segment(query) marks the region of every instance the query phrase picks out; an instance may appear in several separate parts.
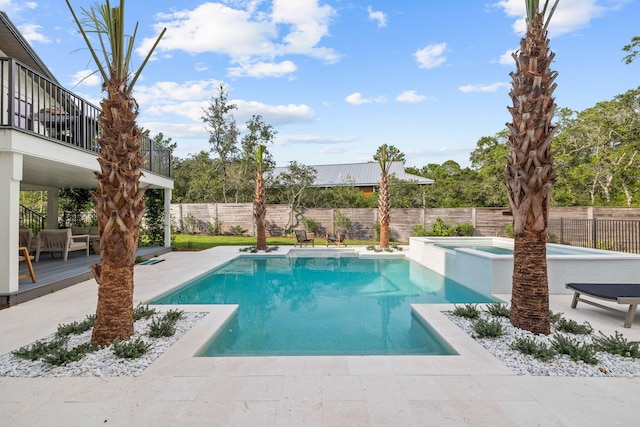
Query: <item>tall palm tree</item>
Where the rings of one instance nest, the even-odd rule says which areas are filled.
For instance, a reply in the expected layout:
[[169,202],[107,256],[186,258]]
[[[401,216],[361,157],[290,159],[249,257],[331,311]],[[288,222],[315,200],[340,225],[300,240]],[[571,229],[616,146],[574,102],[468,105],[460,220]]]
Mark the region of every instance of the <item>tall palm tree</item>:
[[389,238],[390,208],[391,210],[388,178],[388,174],[392,164],[395,160],[404,162],[405,158],[403,153],[395,147],[384,144],[377,149],[374,159],[378,161],[381,169],[379,195],[378,205],[379,211],[379,217],[380,233],[379,237],[380,239],[379,246],[384,249],[389,247]]
[[266,237],[266,220],[265,222],[266,212],[265,181],[263,174],[267,166],[264,155],[266,150],[266,146],[260,143],[255,150],[255,158],[257,170],[255,185],[254,204],[254,216],[256,223],[257,245],[257,250],[266,250],[267,246]]
[[[132,95],[133,86],[164,33],[162,32],[137,71],[131,75],[129,68],[137,27],[137,23],[132,37],[124,34],[124,0],[120,0],[119,6],[111,7],[108,0],[104,5],[96,4],[88,10],[82,9],[85,20],[79,21],[70,3],[65,0],[95,62],[103,81],[102,89],[107,95],[100,103],[102,111],[97,120],[101,131],[98,140],[101,149],[99,158],[100,172],[95,172],[99,187],[93,193],[99,226],[101,257],[101,262],[90,266],[98,285],[98,300],[92,340],[101,345],[109,345],[115,338],[126,339],[133,335],[133,274],[138,242],[140,223],[145,210],[145,191],[140,186],[141,169],[144,159],[141,149],[142,132],[136,124],[138,106]],[[94,48],[89,39],[88,34],[94,34],[98,39],[100,48]],[[103,62],[98,57],[98,52],[103,53]]]
[[508,108],[514,122],[506,124],[510,131],[508,146],[510,151],[505,172],[508,186],[508,197],[514,223],[514,269],[512,283],[511,323],[515,326],[539,334],[550,334],[548,283],[546,255],[546,242],[552,186],[556,180],[551,143],[556,128],[551,123],[556,104],[552,95],[556,87],[554,81],[557,75],[550,67],[554,54],[550,51],[547,29],[558,0],[547,14],[549,0],[545,0],[543,10],[539,10],[539,0],[525,0],[527,12],[527,31],[520,43],[520,50],[513,54],[516,64],[516,71],[511,73],[512,87],[510,94],[513,106]]

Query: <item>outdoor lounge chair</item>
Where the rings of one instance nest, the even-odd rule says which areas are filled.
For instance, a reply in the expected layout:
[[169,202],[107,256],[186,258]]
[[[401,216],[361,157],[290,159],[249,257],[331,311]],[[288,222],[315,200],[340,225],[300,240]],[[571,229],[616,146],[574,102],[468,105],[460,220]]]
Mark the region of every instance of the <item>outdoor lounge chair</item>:
[[307,244],[311,243],[313,248],[315,246],[314,241],[314,239],[311,239],[307,238],[307,235],[305,230],[295,230],[296,242],[297,243],[293,246],[295,247],[299,244],[301,248],[304,243],[305,247]]
[[596,302],[584,299],[584,295],[608,301],[616,302],[619,304],[629,304],[629,308],[625,320],[624,327],[630,328],[633,322],[638,304],[640,303],[640,283],[634,284],[584,283],[567,283],[565,287],[574,291],[571,307],[575,309],[579,301],[601,308],[617,312],[614,308],[600,304]]
[[345,246],[347,245],[344,242],[346,236],[346,232],[342,231],[339,231],[335,233],[327,233],[326,237],[327,243],[327,247],[328,247],[330,243],[334,244],[339,247],[342,245]]
[[41,252],[51,252],[53,257],[53,252],[61,252],[63,256],[64,261],[67,261],[69,251],[86,250],[86,256],[89,256],[89,240],[90,236],[87,234],[73,236],[70,228],[57,230],[53,229],[44,229],[39,234],[38,248],[37,246],[35,261],[38,262]]

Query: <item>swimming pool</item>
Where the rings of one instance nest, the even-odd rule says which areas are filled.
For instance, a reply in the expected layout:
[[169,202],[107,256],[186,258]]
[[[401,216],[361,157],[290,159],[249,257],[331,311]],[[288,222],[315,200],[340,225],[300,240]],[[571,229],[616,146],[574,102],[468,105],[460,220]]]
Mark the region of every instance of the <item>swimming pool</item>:
[[335,256],[241,256],[154,300],[150,304],[239,304],[237,313],[203,349],[198,356],[309,355],[362,355],[455,354],[454,350],[420,318],[412,313],[411,303],[478,303],[495,301],[490,297],[482,295],[405,258],[361,258],[354,254],[343,253]]

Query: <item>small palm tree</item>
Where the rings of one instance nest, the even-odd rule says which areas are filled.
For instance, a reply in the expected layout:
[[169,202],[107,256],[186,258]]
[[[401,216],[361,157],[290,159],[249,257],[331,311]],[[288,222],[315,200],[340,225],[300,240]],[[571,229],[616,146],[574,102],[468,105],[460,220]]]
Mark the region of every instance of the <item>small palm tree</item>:
[[[81,9],[86,20],[79,21],[70,3],[65,0],[96,64],[103,81],[103,89],[108,95],[100,102],[102,109],[98,121],[101,131],[98,141],[101,149],[99,158],[100,172],[96,172],[99,188],[92,193],[96,202],[95,209],[98,218],[101,254],[101,262],[90,267],[99,286],[95,322],[91,340],[101,345],[109,345],[115,338],[126,339],[133,335],[133,275],[141,220],[145,210],[144,188],[140,188],[141,167],[145,158],[141,151],[142,132],[136,124],[138,106],[131,93],[141,72],[164,33],[162,32],[137,71],[131,75],[129,68],[137,27],[132,36],[126,36],[124,32],[124,0],[116,7],[111,7],[108,0],[104,5],[94,5],[89,10]],[[89,39],[88,34],[95,34],[99,41],[99,49],[94,48]],[[103,63],[98,57],[97,52],[103,53]]]
[[267,167],[267,162],[265,162],[265,157],[266,145],[260,144],[256,147],[255,154],[255,159],[257,168],[257,172],[255,184],[254,205],[254,216],[256,223],[257,245],[257,250],[266,250],[267,246],[266,237],[266,223],[265,219],[266,215],[266,204],[264,172]]
[[395,147],[384,144],[377,149],[374,159],[378,161],[381,169],[379,195],[378,205],[379,211],[379,219],[380,230],[379,237],[380,239],[379,246],[384,249],[389,247],[389,238],[390,208],[391,210],[388,178],[388,174],[392,164],[395,160],[404,162],[405,158],[403,153]]
[[559,0],[557,0],[547,15],[548,0],[544,4],[543,11],[539,11],[539,0],[525,0],[527,12],[527,31],[520,43],[520,50],[513,55],[516,62],[516,71],[511,73],[513,82],[510,94],[513,106],[508,108],[514,121],[506,124],[510,131],[508,146],[510,150],[505,175],[507,180],[509,202],[514,222],[514,267],[512,289],[511,323],[515,326],[539,334],[550,334],[548,283],[546,253],[546,243],[552,187],[556,179],[551,144],[555,129],[551,122],[556,105],[552,95],[556,86],[554,81],[558,73],[549,70],[554,55],[549,49],[549,40],[547,36],[547,27]]

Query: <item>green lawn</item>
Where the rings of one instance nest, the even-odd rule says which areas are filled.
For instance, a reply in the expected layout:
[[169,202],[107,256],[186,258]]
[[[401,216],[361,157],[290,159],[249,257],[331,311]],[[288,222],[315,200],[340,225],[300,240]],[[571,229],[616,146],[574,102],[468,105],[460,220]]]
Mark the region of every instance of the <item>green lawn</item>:
[[[254,246],[256,243],[256,237],[234,236],[189,235],[187,234],[172,234],[172,247],[177,250],[201,250],[219,246]],[[281,237],[268,237],[267,242],[268,246],[283,246],[295,244],[295,238]],[[347,246],[360,246],[377,245],[378,241],[354,240],[345,240]],[[326,246],[326,239],[320,238],[315,238],[315,246]]]

